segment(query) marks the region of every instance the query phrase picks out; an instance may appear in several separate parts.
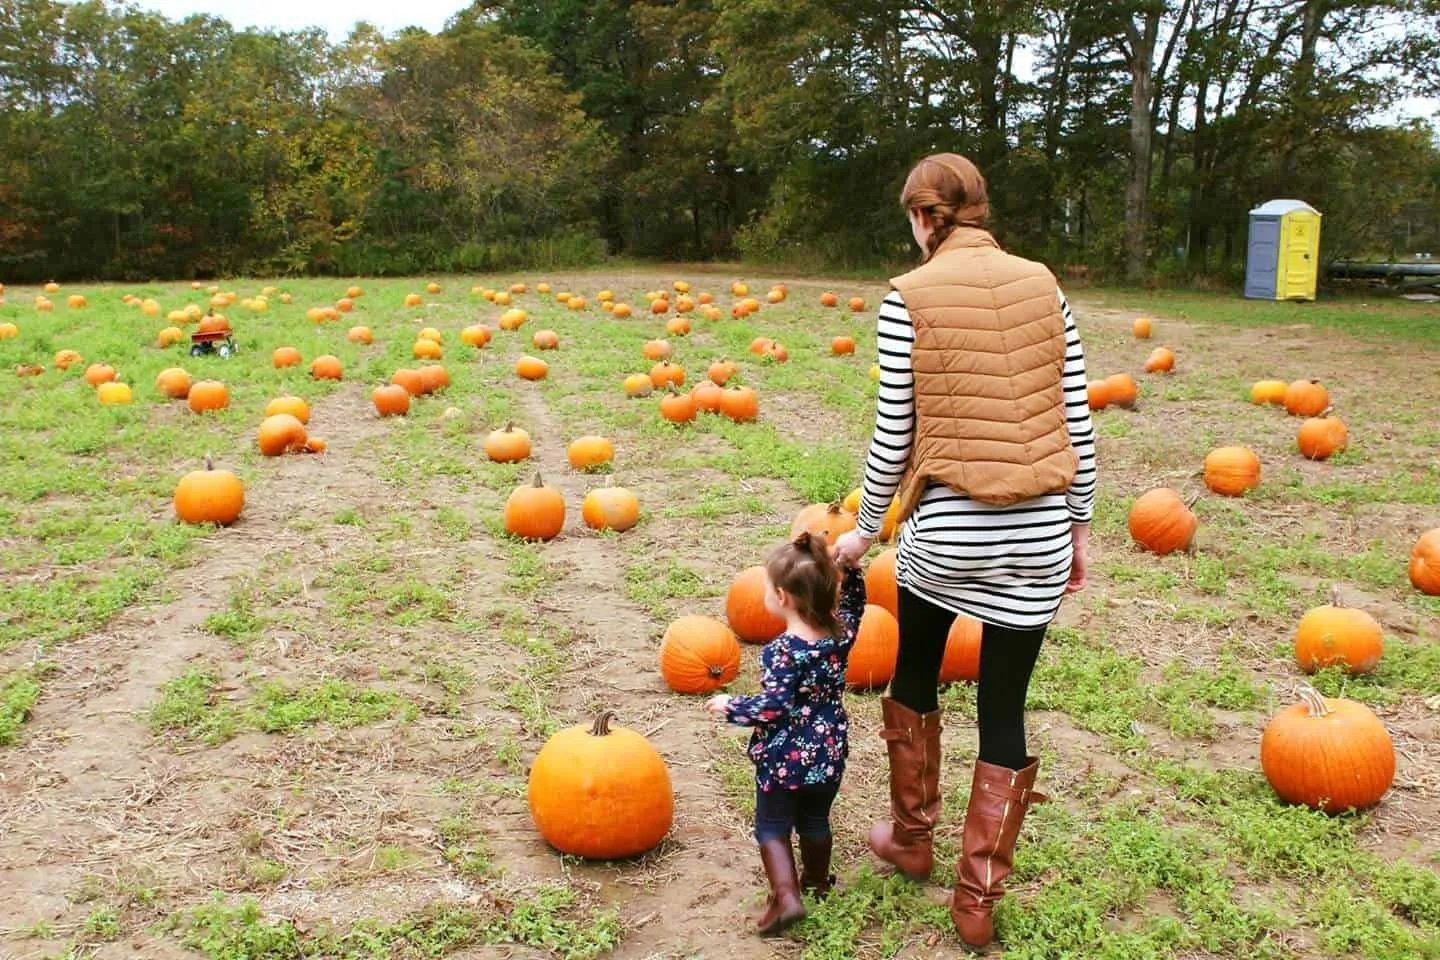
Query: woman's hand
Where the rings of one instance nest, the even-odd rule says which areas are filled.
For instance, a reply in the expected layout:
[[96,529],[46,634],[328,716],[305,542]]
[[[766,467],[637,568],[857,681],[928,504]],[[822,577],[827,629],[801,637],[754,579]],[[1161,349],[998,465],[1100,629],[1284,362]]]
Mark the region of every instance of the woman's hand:
[[1073,553],[1072,567],[1065,590],[1066,594],[1077,593],[1086,586],[1088,567],[1088,546],[1089,524],[1072,524],[1071,534]]
[[843,569],[858,567],[861,559],[866,554],[873,544],[873,539],[864,536],[854,529],[839,537],[832,549],[832,554],[837,565]]
[[707,711],[714,715],[723,719],[727,716],[728,705],[731,699],[729,695],[724,694],[720,694],[711,698],[706,704]]

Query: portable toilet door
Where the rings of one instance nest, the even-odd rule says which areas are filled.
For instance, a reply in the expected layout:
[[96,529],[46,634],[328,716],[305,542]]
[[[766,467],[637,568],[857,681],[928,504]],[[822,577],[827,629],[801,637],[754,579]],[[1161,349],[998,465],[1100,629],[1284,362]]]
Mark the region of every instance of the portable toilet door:
[[1303,201],[1282,199],[1270,201],[1250,211],[1245,292],[1247,298],[1278,300],[1315,300],[1318,275],[1320,213]]

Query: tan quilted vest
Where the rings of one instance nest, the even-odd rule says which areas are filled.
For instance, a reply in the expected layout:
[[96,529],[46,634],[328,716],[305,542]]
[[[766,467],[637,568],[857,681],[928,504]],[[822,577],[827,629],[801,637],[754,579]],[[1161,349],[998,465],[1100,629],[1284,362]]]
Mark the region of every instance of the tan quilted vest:
[[915,435],[910,460],[899,490],[899,519],[910,516],[929,482],[940,482],[983,503],[1003,506],[1067,489],[1079,465],[1067,428],[1062,382],[1066,349],[1065,326],[1054,277],[1045,266],[1005,253],[986,230],[963,227],[955,229],[926,264],[890,282],[903,297],[914,327]]

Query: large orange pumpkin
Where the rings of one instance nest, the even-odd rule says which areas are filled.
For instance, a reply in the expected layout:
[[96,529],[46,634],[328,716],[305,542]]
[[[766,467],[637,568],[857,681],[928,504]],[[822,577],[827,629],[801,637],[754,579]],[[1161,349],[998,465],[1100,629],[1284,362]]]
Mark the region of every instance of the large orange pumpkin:
[[639,503],[635,495],[624,487],[604,487],[588,491],[582,502],[582,519],[588,527],[597,530],[607,529],[623,532],[633,528],[639,519]]
[[780,634],[786,627],[785,621],[767,610],[764,601],[768,580],[765,568],[759,564],[742,570],[733,580],[726,595],[726,619],[739,638],[750,643],[766,643]]
[[671,624],[663,636],[659,651],[659,665],[662,676],[669,687],[676,692],[688,694],[706,694],[722,688],[737,676],[741,659],[740,646],[734,633],[722,623],[710,617],[688,615],[681,617]]
[[736,386],[724,389],[721,401],[721,413],[737,423],[754,421],[758,416],[758,396],[754,390],[745,386]]
[[532,445],[527,431],[516,427],[512,420],[503,428],[492,431],[485,440],[483,446],[488,457],[494,462],[516,462],[526,459],[531,455]]
[[1336,453],[1345,451],[1348,444],[1348,428],[1342,420],[1333,416],[1323,416],[1305,419],[1297,433],[1297,446],[1302,455],[1313,460],[1325,460]]
[[402,386],[397,384],[390,384],[377,387],[372,393],[372,402],[378,414],[382,417],[404,415],[409,413],[411,393]]
[[1257,455],[1248,448],[1241,446],[1228,446],[1215,449],[1206,456],[1204,462],[1204,482],[1211,491],[1228,496],[1239,496],[1258,485],[1261,477],[1261,464]]
[[790,535],[792,539],[804,531],[824,536],[831,545],[843,534],[855,528],[857,519],[854,514],[844,510],[841,502],[837,501],[829,504],[813,504],[804,508],[800,511],[792,524]]
[[1110,403],[1110,391],[1108,382],[1104,380],[1089,381],[1087,385],[1087,392],[1088,406],[1092,411],[1105,409]]
[[1323,413],[1330,405],[1328,392],[1318,379],[1294,381],[1287,386],[1283,400],[1287,412],[1294,416],[1315,417]]
[[342,380],[343,370],[339,359],[331,355],[322,355],[314,360],[310,367],[311,376],[317,379]]
[[1380,625],[1366,611],[1344,606],[1340,603],[1337,589],[1330,604],[1311,609],[1301,619],[1297,628],[1294,648],[1297,665],[1308,674],[1329,666],[1340,666],[1353,675],[1368,673],[1374,669],[1383,654],[1383,634]]
[[305,426],[293,415],[283,413],[266,417],[259,429],[257,438],[260,452],[267,457],[271,457],[304,451],[308,436]]
[[626,377],[623,382],[623,387],[627,396],[631,398],[640,398],[647,397],[654,391],[654,384],[649,374],[633,374]]
[[1394,744],[1383,723],[1367,706],[1350,700],[1324,698],[1310,686],[1301,690],[1301,702],[1283,708],[1267,725],[1260,743],[1260,764],[1269,783],[1282,800],[1307,806],[1331,814],[1374,806],[1391,786],[1395,773]]
[[223,409],[229,405],[228,389],[225,384],[217,381],[206,380],[195,383],[191,386],[188,396],[188,405],[193,412],[198,413]]
[[207,458],[203,469],[190,472],[183,476],[177,485],[173,500],[175,512],[180,521],[193,524],[208,523],[227,525],[234,522],[242,512],[245,500],[244,484],[229,470],[215,470],[211,461]]
[[1172,372],[1174,367],[1175,359],[1174,352],[1167,348],[1159,347],[1152,351],[1145,363],[1145,372]]
[[303,424],[308,424],[310,415],[308,404],[302,398],[291,396],[283,396],[274,399],[268,403],[265,409],[265,416],[268,417],[280,414],[289,414]]
[[536,381],[544,378],[548,372],[548,365],[542,360],[528,356],[522,356],[517,362],[515,368],[517,375],[524,379]]
[[1122,373],[1109,376],[1105,381],[1109,403],[1126,408],[1133,407],[1138,397],[1138,385],[1131,375]]
[[865,573],[866,597],[868,603],[883,607],[898,619],[898,589],[896,581],[896,569],[897,551],[892,548],[883,551],[872,561]]
[[550,540],[563,530],[566,509],[563,495],[559,491],[544,484],[542,477],[537,473],[532,483],[515,488],[507,499],[504,511],[504,526],[510,534],[523,539]]
[[303,361],[300,353],[295,347],[285,346],[276,349],[272,354],[272,364],[278,369],[298,365]]
[[572,441],[567,448],[567,457],[572,467],[578,470],[589,470],[610,462],[614,455],[613,443],[607,438],[596,435],[587,435]]
[[157,375],[156,384],[157,390],[163,395],[172,399],[182,399],[187,397],[191,388],[192,380],[188,372],[181,368],[168,368]]
[[853,689],[871,689],[885,687],[893,677],[898,653],[899,631],[896,619],[887,609],[868,603],[861,618],[860,628],[850,654],[846,674],[846,684]]
[[419,368],[422,387],[423,392],[428,395],[442,391],[449,387],[450,383],[448,372],[442,364],[426,364]]
[[1410,581],[1416,589],[1428,595],[1440,596],[1440,527],[1425,532],[1416,542],[1409,561],[1408,572]]
[[983,632],[983,624],[979,621],[964,615],[957,615],[948,633],[939,678],[941,683],[968,682],[978,682]]
[[609,723],[614,714],[605,711],[589,726],[579,725],[557,733],[546,742],[532,764],[528,786],[529,809],[538,830],[549,844],[563,853],[589,859],[618,859],[642,854],[660,842],[672,825],[674,799],[670,778],[663,758],[641,734]]
[[725,386],[730,378],[734,376],[738,369],[734,363],[726,358],[711,363],[707,369],[707,376],[714,383],[720,386]]
[[1252,403],[1259,405],[1284,405],[1287,385],[1284,381],[1268,379],[1259,381],[1252,385],[1250,395]]
[[684,368],[665,360],[653,367],[650,373],[650,377],[654,388],[664,390],[668,385],[681,386],[685,380],[685,373]]
[[532,344],[536,349],[543,350],[549,350],[558,349],[559,345],[559,338],[557,333],[552,330],[538,330],[532,336]]
[[1198,527],[1198,520],[1176,491],[1168,488],[1159,488],[1145,493],[1134,502],[1128,515],[1128,526],[1133,539],[1144,548],[1162,556],[1178,550],[1188,549]]
[[108,364],[98,363],[89,366],[84,373],[84,381],[97,388],[100,384],[115,381],[118,375],[116,369]]
[[1150,318],[1146,317],[1139,317],[1134,320],[1132,324],[1132,332],[1135,337],[1139,339],[1149,339],[1152,333],[1152,322]]
[[691,393],[698,411],[720,414],[724,392],[721,387],[707,379],[699,382],[692,388]]
[[695,398],[690,393],[679,393],[672,384],[667,394],[660,401],[660,413],[663,418],[673,423],[688,423],[694,421],[697,415],[697,406]]

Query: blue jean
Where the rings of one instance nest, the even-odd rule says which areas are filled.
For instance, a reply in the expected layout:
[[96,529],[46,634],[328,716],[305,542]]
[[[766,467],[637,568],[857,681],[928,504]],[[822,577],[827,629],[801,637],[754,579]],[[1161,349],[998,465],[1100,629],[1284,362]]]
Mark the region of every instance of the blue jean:
[[803,838],[823,838],[832,835],[829,815],[831,807],[838,793],[839,782],[816,785],[809,785],[796,789],[773,789],[765,792],[757,786],[754,836],[761,844],[772,839],[782,839],[789,843],[792,830]]

